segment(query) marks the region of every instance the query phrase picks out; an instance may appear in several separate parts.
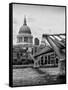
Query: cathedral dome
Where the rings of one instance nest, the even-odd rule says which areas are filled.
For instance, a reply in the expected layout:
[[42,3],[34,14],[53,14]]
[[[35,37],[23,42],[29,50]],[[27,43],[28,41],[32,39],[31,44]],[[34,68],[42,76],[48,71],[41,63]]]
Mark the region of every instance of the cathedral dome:
[[23,34],[21,33],[27,34],[25,33],[30,34],[31,34],[31,31],[29,27],[25,25],[23,25],[20,29],[19,34]]
[[29,27],[28,27],[26,22],[26,18],[24,18],[24,23],[21,27],[19,31],[19,34],[31,34],[31,31]]

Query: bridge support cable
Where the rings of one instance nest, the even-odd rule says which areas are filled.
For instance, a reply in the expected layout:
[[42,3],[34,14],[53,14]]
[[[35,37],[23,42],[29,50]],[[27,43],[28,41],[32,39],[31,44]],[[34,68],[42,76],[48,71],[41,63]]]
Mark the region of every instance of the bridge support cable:
[[29,54],[32,59],[33,59],[34,63],[34,67],[39,67],[39,63],[37,62],[39,62],[39,58],[35,59],[32,54]]
[[33,61],[37,61],[36,60],[33,56],[32,54],[29,54]]
[[64,43],[63,43],[60,41],[54,36],[52,37],[54,37],[56,42],[62,47],[65,47]]
[[33,56],[35,57],[40,56],[44,51],[46,55],[47,52],[53,51],[52,47],[49,46],[44,48],[39,52],[38,52],[34,55]]
[[[52,37],[49,37],[55,44],[60,50],[62,47],[58,42],[59,41],[55,40],[55,39],[52,35]],[[53,37],[54,39],[51,38]]]
[[58,36],[60,39],[65,41],[65,38],[63,38],[60,36]]
[[65,59],[65,54],[62,52],[61,51],[59,47],[57,46],[55,41],[50,37],[46,35],[45,37],[52,47],[53,49],[60,59]]

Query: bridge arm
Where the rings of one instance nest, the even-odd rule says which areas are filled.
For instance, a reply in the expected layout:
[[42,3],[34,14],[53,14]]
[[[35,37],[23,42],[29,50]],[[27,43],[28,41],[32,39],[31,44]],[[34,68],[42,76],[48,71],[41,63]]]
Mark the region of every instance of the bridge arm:
[[46,35],[45,37],[53,49],[60,59],[65,59],[65,54],[63,52],[62,53],[60,49],[56,44],[55,40],[54,40],[50,37]]
[[56,42],[62,47],[65,47],[65,44],[60,41],[54,36],[52,37],[54,37]]

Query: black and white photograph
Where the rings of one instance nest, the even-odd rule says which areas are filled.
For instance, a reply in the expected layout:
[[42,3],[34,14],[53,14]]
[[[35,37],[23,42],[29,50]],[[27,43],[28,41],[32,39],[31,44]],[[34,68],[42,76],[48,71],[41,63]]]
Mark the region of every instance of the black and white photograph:
[[11,32],[10,34],[12,42],[11,45],[11,51],[10,55],[11,55],[9,62],[10,62],[10,78],[12,79],[8,81],[12,82],[10,86],[16,87],[25,86],[29,86],[46,85],[62,84],[66,84],[66,6],[45,5],[33,4],[15,3],[11,3],[11,5],[10,5],[12,9],[9,11],[11,12],[10,17],[11,15],[10,22]]

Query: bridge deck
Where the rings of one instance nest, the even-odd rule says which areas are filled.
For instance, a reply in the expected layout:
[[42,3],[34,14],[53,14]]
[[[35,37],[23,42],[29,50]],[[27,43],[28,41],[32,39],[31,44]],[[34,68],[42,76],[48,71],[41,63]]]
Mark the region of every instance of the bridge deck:
[[[21,69],[13,69],[13,86],[19,86],[32,85],[40,85],[44,84],[42,85],[47,84],[49,85],[50,84],[65,83],[65,78],[63,79],[64,78],[61,79],[56,78],[58,77],[58,72],[57,67],[54,71],[54,68],[50,70],[51,69],[48,69],[51,74],[53,75],[51,75],[46,72],[47,70],[44,68],[35,69],[31,68],[25,68]],[[50,72],[50,71],[51,71],[52,72]],[[55,72],[55,73],[54,74],[54,72]],[[56,74],[56,75],[55,76],[55,74]]]

